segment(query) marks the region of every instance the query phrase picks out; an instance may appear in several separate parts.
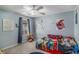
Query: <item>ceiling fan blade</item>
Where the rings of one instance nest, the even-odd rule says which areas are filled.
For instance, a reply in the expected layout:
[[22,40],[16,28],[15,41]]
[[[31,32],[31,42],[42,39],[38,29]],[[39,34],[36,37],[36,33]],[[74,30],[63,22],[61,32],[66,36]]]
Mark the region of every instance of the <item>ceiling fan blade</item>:
[[40,14],[45,15],[46,15],[46,13],[40,12]]
[[36,6],[34,5],[33,5],[32,8],[34,11]]
[[45,8],[43,6],[39,6],[36,10],[39,10]]

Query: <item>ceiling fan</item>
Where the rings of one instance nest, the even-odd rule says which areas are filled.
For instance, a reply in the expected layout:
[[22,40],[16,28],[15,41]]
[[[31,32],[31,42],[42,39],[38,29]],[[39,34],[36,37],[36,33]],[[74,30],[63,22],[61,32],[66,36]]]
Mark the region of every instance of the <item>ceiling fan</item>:
[[41,10],[44,10],[44,6],[35,5],[34,5],[27,6],[30,8],[25,7],[27,11],[28,8],[30,10],[28,11],[34,14],[36,13],[34,12],[36,12],[42,15],[43,15],[47,14],[43,11]]

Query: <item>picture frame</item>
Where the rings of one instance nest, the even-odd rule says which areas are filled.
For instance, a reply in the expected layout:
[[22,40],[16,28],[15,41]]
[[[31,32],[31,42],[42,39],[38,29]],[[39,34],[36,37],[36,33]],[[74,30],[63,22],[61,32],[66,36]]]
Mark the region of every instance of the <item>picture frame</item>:
[[2,27],[3,32],[12,31],[14,30],[14,24],[13,20],[9,19],[3,19],[2,22],[3,27],[2,25],[3,29]]

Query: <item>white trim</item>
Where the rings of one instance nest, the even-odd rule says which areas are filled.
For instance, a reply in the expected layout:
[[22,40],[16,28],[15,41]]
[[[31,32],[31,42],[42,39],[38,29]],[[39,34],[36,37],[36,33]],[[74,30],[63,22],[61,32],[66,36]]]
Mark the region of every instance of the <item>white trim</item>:
[[19,44],[13,44],[15,45],[11,45],[4,48],[2,49],[7,49],[15,46]]

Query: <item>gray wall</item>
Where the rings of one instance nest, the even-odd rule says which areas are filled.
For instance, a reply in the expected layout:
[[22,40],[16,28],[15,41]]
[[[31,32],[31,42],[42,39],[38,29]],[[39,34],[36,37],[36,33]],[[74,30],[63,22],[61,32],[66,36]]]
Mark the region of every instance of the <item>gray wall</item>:
[[[16,28],[16,25],[13,31],[7,32],[3,32],[2,29],[2,20],[8,18],[14,21],[15,24],[18,24],[19,18],[20,16],[21,18],[21,15],[14,13],[6,11],[4,11],[0,10],[0,48],[7,48],[12,46],[17,45],[18,33],[18,28]],[[22,17],[23,17],[23,16],[22,15]]]
[[[70,36],[74,36],[74,11],[67,11],[69,12],[65,12],[57,14],[45,16],[43,17],[39,17],[35,18],[36,28],[37,39],[38,38],[40,38],[47,35],[48,34],[60,35],[61,34],[65,36],[70,35]],[[56,23],[58,19],[64,19],[65,27],[65,29],[61,30],[57,30],[56,25]]]
[[[35,18],[30,18],[30,19],[31,24],[30,22],[31,26],[30,24],[31,30],[30,31],[34,34],[36,35],[36,33],[38,38],[39,38],[48,34],[54,34],[59,35],[60,34],[65,35],[69,35],[74,36],[74,11],[69,11],[71,12],[66,12],[58,14],[51,15],[42,17],[37,18],[39,17]],[[14,20],[15,24],[18,24],[19,17],[21,17],[21,15],[17,14],[11,12],[3,11],[0,10],[0,48],[6,48],[12,46],[17,45],[18,32],[18,28],[16,28],[15,26],[14,31],[8,32],[3,32],[2,29],[2,19],[9,18],[13,20]],[[61,31],[57,30],[56,27],[56,23],[57,19],[60,19],[58,18],[63,18],[65,21],[65,29]]]
[[32,33],[36,39],[36,28],[35,21],[35,17],[30,17],[30,33]]

